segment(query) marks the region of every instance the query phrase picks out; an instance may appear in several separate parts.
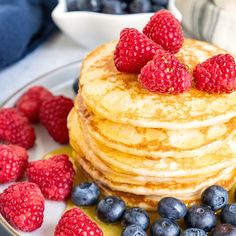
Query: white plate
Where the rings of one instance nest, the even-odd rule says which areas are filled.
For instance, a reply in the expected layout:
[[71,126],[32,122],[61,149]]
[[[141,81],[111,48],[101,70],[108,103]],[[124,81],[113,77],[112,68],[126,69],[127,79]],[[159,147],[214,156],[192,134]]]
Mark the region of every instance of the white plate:
[[[5,101],[2,105],[4,107],[13,107],[20,96],[29,88],[35,85],[41,85],[47,88],[55,94],[61,94],[71,98],[73,98],[75,95],[72,88],[72,85],[78,75],[82,62],[78,61],[62,67],[61,67],[38,78],[34,80],[26,86],[20,89]],[[46,200],[45,208],[43,225],[37,230],[30,233],[18,232],[12,230],[14,229],[9,229],[9,225],[4,222],[2,223],[2,227],[7,228],[11,233],[8,235],[31,236],[53,236],[55,227],[63,212],[66,206],[64,202],[59,202]],[[47,153],[60,147],[60,145],[53,141],[44,128],[40,124],[35,126],[37,139],[33,148],[29,150],[29,161],[37,160],[41,159]],[[2,192],[9,184],[0,185],[0,192]],[[7,236],[2,233],[0,229],[0,236]]]

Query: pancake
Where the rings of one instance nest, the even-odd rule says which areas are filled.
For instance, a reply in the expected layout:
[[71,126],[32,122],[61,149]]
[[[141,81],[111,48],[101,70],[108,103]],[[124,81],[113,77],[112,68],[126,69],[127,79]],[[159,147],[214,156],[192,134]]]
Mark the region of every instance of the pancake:
[[[80,87],[81,95],[86,106],[90,108],[95,114],[112,121],[123,124],[128,124],[139,127],[152,128],[164,128],[170,130],[177,130],[199,128],[210,126],[220,123],[224,123],[236,116],[236,92],[229,94],[210,94],[197,90],[193,87],[190,91],[177,95],[168,95],[152,93],[141,87],[136,74],[131,74],[121,73],[116,70],[113,60],[113,53],[117,42],[111,42],[100,47],[91,52],[86,58],[83,63],[80,79]],[[181,61],[189,67],[190,71],[199,63],[214,55],[221,53],[225,53],[225,51],[207,43],[190,39],[186,39],[184,44],[177,56]]]
[[86,123],[88,134],[98,142],[104,145],[122,152],[124,152],[140,156],[148,156],[152,158],[174,156],[174,158],[196,156],[216,152],[222,145],[224,141],[230,140],[236,132],[234,128],[236,124],[236,117],[226,123],[222,123],[212,126],[199,129],[176,130],[172,130],[136,127],[135,126],[120,124],[97,116],[87,109],[84,104],[80,95],[79,94],[75,100],[75,106],[81,119]]

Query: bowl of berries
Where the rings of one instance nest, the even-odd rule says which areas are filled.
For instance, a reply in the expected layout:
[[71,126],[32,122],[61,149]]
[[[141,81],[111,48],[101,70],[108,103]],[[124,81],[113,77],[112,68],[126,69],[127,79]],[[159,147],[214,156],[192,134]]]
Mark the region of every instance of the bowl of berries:
[[52,13],[53,20],[62,31],[81,46],[91,49],[102,43],[116,39],[118,39],[121,31],[124,27],[134,28],[141,30],[152,15],[153,13],[162,9],[169,9],[176,18],[181,21],[182,16],[175,5],[175,0],[60,0],[59,3]]

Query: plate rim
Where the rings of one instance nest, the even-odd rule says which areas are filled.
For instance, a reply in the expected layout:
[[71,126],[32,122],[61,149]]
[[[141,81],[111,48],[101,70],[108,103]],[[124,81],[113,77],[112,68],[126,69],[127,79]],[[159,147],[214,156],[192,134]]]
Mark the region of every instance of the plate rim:
[[82,63],[83,59],[79,59],[61,66],[57,67],[56,68],[45,73],[41,75],[30,81],[21,87],[16,90],[9,96],[0,103],[0,108],[4,107],[9,101],[10,100],[17,94],[27,87],[42,79],[42,78],[47,76],[51,74],[67,68],[68,67],[81,63]]

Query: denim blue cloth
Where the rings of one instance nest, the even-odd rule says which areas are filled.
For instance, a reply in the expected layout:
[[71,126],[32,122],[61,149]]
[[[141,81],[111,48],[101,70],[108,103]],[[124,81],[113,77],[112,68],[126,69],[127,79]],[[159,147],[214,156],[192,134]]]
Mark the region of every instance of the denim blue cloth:
[[0,69],[1,69],[15,62],[20,59],[33,50],[50,36],[54,32],[56,31],[56,27],[52,21],[51,17],[51,13],[52,9],[56,6],[58,0],[0,0]]

